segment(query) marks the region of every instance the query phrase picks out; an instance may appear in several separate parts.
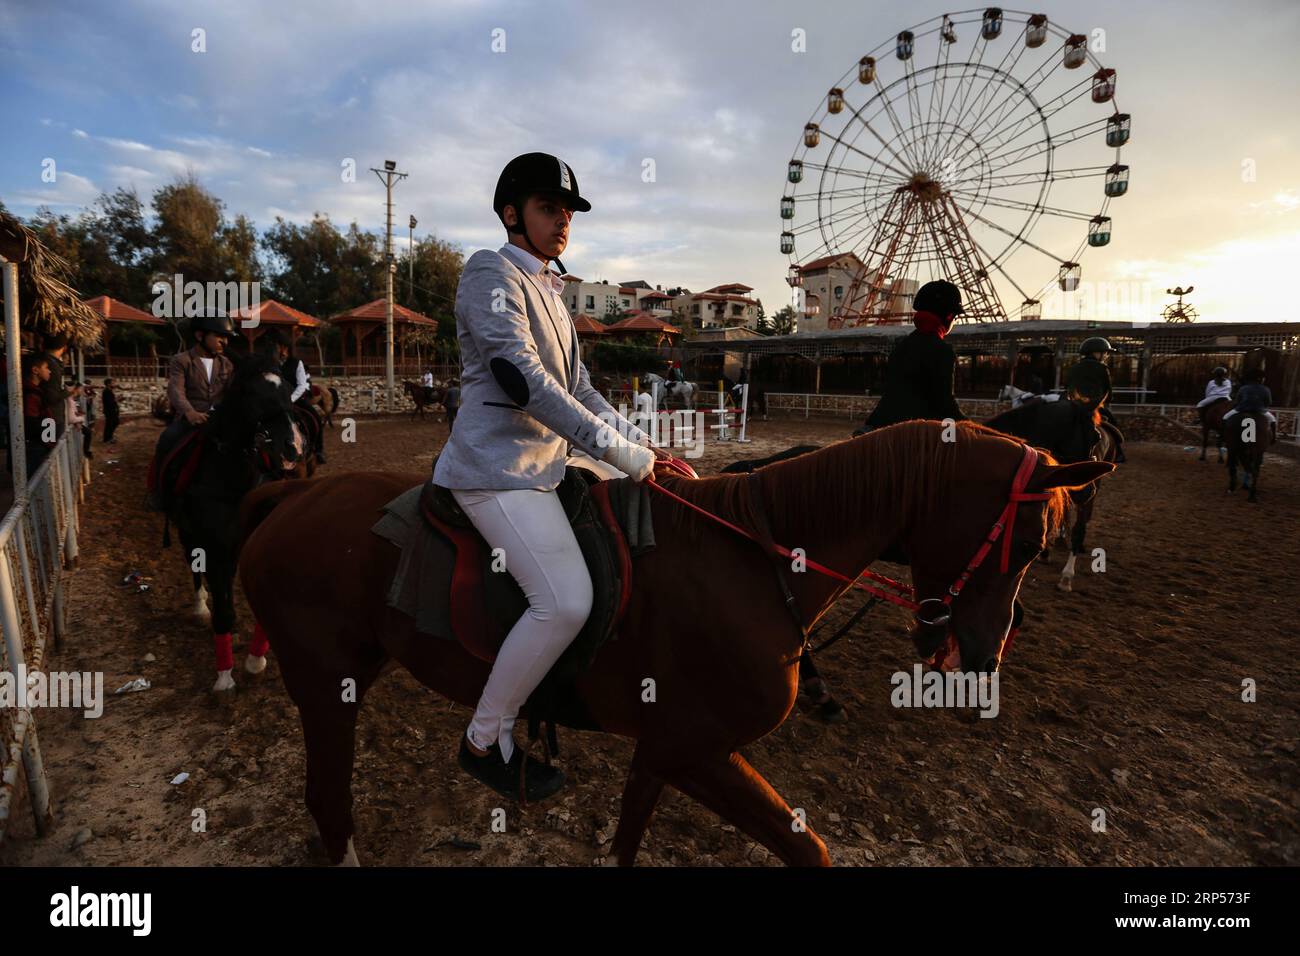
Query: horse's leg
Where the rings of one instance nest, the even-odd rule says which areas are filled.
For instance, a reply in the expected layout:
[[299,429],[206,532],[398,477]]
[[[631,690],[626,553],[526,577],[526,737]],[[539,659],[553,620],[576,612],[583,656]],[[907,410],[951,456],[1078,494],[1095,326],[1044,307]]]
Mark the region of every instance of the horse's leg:
[[818,716],[830,723],[841,723],[847,721],[847,713],[841,704],[834,699],[828,685],[821,676],[814,662],[811,650],[805,649],[800,656],[799,679],[801,688],[817,707]]
[[233,632],[235,624],[234,596],[233,591],[234,562],[224,555],[209,553],[207,577],[212,593],[212,620],[215,666],[218,678],[211,689],[215,692],[226,692],[236,689],[233,677]]
[[1207,415],[1202,415],[1202,445],[1200,459],[1203,462],[1207,460],[1207,449],[1210,431],[1210,427]]
[[245,664],[246,671],[251,674],[259,674],[265,671],[266,665],[266,655],[269,649],[269,643],[262,625],[260,621],[255,621],[254,628],[254,634],[249,646]]
[[359,866],[353,842],[354,828],[351,784],[355,751],[355,729],[360,702],[344,703],[338,690],[321,688],[325,691],[309,706],[299,705],[306,752],[306,775],[305,802],[316,823],[328,859],[333,865]]
[[665,784],[664,780],[649,771],[645,765],[643,747],[639,744],[634,754],[623,793],[619,819],[608,859],[620,866],[632,866],[647,827],[660,798]]
[[1075,506],[1075,513],[1073,527],[1071,532],[1070,553],[1058,582],[1058,589],[1067,592],[1071,592],[1077,556],[1085,554],[1085,537],[1088,523],[1092,513],[1096,494],[1086,502]]
[[830,866],[830,859],[824,843],[791,809],[769,783],[749,765],[739,753],[732,753],[728,757],[690,766],[666,774],[668,782],[685,794],[719,815],[762,844],[789,865]]
[[208,623],[210,619],[209,594],[204,585],[204,574],[193,570],[194,550],[191,539],[184,532],[180,532],[181,545],[184,559],[191,568],[194,596],[192,615],[197,622]]

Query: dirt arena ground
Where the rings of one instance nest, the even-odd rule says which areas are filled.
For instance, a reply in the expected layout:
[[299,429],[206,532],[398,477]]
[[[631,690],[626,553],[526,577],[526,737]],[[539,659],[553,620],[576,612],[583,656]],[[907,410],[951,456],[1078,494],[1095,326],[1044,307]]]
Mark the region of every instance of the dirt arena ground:
[[[1223,470],[1176,445],[1133,442],[1128,464],[1106,482],[1088,544],[1106,549],[1107,573],[1092,575],[1083,564],[1071,595],[1055,588],[1063,554],[1032,570],[1022,594],[1028,617],[1002,680],[1000,718],[980,721],[951,711],[894,709],[889,675],[914,663],[900,610],[878,610],[818,661],[849,713],[848,723],[829,727],[802,708],[745,754],[793,807],[801,807],[839,865],[980,864],[1225,865],[1300,863],[1300,772],[1295,753],[1300,702],[1296,583],[1300,578],[1300,475],[1295,462],[1269,456],[1257,506],[1227,495]],[[37,840],[25,803],[17,807],[0,865],[316,865],[325,861],[302,799],[304,761],[298,721],[273,661],[260,679],[236,671],[241,689],[228,707],[213,702],[210,634],[187,617],[191,586],[177,546],[161,549],[161,521],[140,507],[145,468],[159,425],[135,420],[121,427],[116,456],[98,447],[83,522],[81,566],[73,579],[69,643],[50,663],[59,670],[104,671],[107,693],[136,676],[148,677],[152,690],[108,698],[103,718],[85,721],[78,712],[39,711],[38,724],[57,815],[51,833]],[[522,813],[511,809],[507,833],[492,833],[489,814],[501,801],[455,768],[455,749],[468,715],[395,670],[370,691],[362,714],[354,789],[358,852],[363,865],[587,865],[603,857],[612,836],[631,744],[611,736],[561,732],[569,786],[557,800]],[[637,863],[664,865],[773,865],[768,852],[681,795],[667,791]],[[362,419],[355,445],[341,446],[333,433],[327,474],[365,467],[426,473],[447,426],[428,421]],[[700,472],[804,442],[828,443],[849,431],[845,421],[787,419],[751,423],[751,446],[709,445]],[[119,585],[133,569],[148,576],[148,592]],[[851,596],[829,616],[832,628],[860,604]],[[237,662],[252,628],[243,599]],[[1242,702],[1242,681],[1257,682],[1257,703]],[[1095,807],[1107,811],[1104,834],[1091,828]],[[206,833],[190,826],[199,807],[206,813]]]

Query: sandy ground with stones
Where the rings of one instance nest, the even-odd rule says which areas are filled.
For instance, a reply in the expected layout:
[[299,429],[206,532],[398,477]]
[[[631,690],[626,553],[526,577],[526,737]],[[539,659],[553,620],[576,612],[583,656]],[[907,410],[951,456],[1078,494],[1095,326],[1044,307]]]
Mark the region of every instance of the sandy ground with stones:
[[[1300,578],[1300,473],[1295,462],[1269,456],[1257,505],[1226,495],[1223,469],[1174,443],[1133,441],[1126,465],[1105,484],[1088,543],[1106,549],[1107,573],[1092,575],[1082,563],[1073,594],[1055,588],[1063,553],[1032,570],[1021,595],[1029,614],[1002,679],[1000,718],[986,721],[953,711],[894,709],[889,675],[914,663],[900,610],[877,610],[819,661],[850,716],[846,724],[827,726],[801,704],[778,730],[745,754],[825,840],[835,863],[851,865],[966,864],[1243,865],[1300,863],[1296,744],[1300,698],[1295,585]],[[161,548],[161,520],[141,508],[145,468],[159,425],[140,419],[123,425],[115,451],[98,447],[83,520],[82,561],[71,582],[70,639],[50,667],[104,672],[108,691],[143,675],[152,689],[109,698],[98,721],[60,710],[37,713],[57,818],[49,835],[36,839],[25,803],[17,807],[0,865],[319,865],[325,860],[302,800],[304,759],[297,717],[273,661],[260,679],[237,672],[241,687],[228,706],[213,702],[209,633],[187,617],[191,586],[177,546]],[[492,833],[490,813],[501,800],[459,772],[453,755],[469,713],[394,670],[370,692],[360,720],[354,790],[358,856],[368,865],[588,865],[603,857],[612,834],[631,743],[605,735],[561,732],[569,788],[545,806],[509,813],[507,833]],[[775,864],[767,851],[681,795],[667,791],[637,862],[662,865]],[[331,435],[329,474],[361,468],[424,472],[448,431],[435,415],[425,420],[362,418],[353,446]],[[845,437],[846,421],[786,419],[751,423],[749,446],[711,444],[696,467],[705,474],[734,459]],[[133,569],[147,575],[148,592],[119,585]],[[859,605],[851,596],[828,616],[832,628]],[[252,627],[243,598],[236,658]],[[1257,681],[1257,702],[1241,700],[1245,678]],[[1095,808],[1106,810],[1106,832],[1092,829]],[[206,833],[191,828],[196,807],[206,813]]]

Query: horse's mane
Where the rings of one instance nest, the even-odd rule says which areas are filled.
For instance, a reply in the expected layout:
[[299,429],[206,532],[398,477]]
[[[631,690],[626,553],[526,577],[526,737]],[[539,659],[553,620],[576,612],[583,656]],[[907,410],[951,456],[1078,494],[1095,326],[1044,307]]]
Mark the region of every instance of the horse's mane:
[[[754,473],[763,476],[764,507],[770,521],[778,513],[814,534],[834,533],[838,529],[857,526],[884,501],[909,524],[922,513],[953,506],[952,486],[963,476],[971,449],[990,440],[1012,444],[1014,440],[986,426],[967,421],[956,422],[957,441],[942,441],[942,423],[913,421],[886,427],[856,438],[841,440],[804,456],[767,465]],[[751,529],[757,526],[747,485],[749,475],[719,475],[696,480],[669,478],[664,482],[673,492],[708,511]],[[686,532],[689,540],[696,540],[703,526],[717,526],[688,508],[674,508],[672,526]],[[1052,489],[1048,505],[1049,534],[1059,528],[1068,500],[1063,489]],[[1044,463],[1057,464],[1049,453],[1039,450]]]

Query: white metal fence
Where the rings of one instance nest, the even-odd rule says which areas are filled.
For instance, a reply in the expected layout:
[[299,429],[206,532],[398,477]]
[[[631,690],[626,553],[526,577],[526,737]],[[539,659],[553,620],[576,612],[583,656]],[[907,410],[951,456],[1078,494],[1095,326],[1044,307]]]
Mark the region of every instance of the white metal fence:
[[[0,649],[0,671],[16,682],[20,671],[28,675],[44,670],[47,648],[62,645],[66,627],[65,572],[75,565],[78,553],[79,512],[90,473],[83,456],[83,437],[78,427],[66,432],[28,482],[25,494],[19,494],[0,526],[0,624],[3,630],[3,645]],[[27,686],[12,684],[16,698],[14,707],[0,707],[0,841],[4,836],[16,798],[22,766],[38,833],[44,833],[50,818],[49,797],[33,713],[27,705]]]

